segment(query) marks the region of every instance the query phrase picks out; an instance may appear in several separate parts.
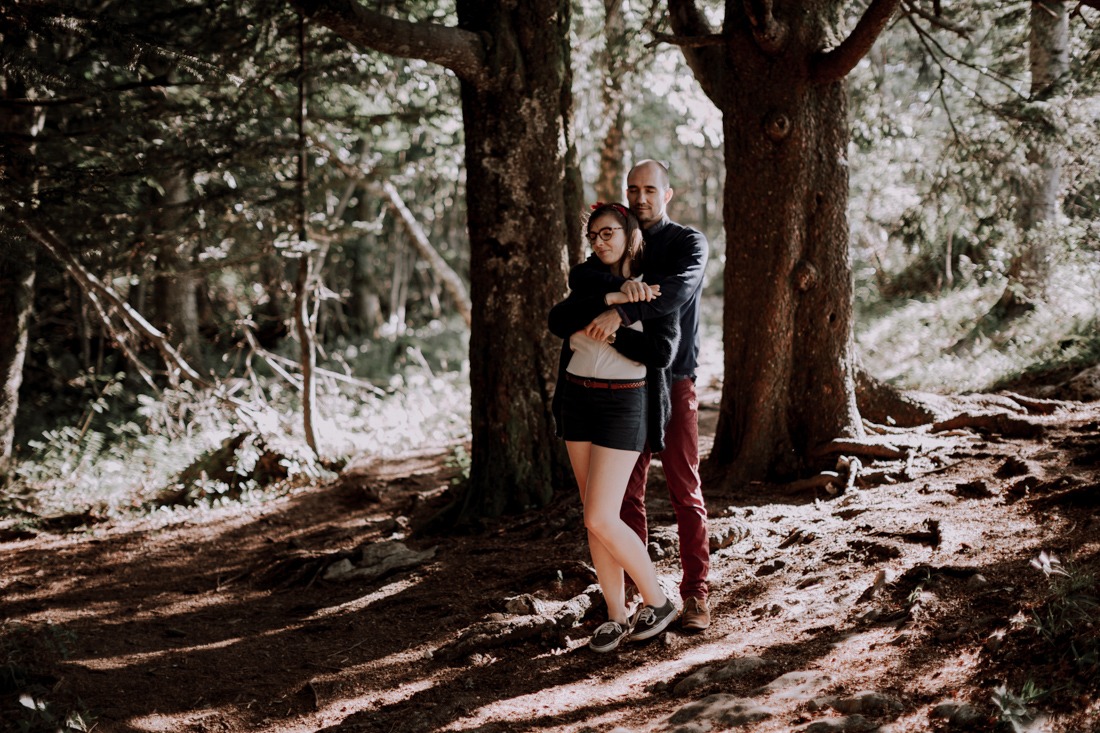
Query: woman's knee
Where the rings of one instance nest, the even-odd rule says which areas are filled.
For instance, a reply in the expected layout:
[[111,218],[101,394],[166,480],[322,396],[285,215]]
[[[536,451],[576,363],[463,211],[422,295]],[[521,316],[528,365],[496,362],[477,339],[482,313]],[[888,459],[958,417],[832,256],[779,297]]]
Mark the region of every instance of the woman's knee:
[[615,522],[619,521],[618,515],[612,512],[604,510],[602,511],[596,508],[586,505],[584,515],[584,520],[586,529],[598,537],[606,537],[612,529]]

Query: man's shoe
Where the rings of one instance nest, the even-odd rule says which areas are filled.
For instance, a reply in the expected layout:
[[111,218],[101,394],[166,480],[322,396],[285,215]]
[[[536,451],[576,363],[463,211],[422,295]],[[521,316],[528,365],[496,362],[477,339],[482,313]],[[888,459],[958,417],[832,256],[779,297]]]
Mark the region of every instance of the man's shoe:
[[638,641],[648,639],[662,632],[677,616],[677,609],[671,599],[667,599],[665,604],[659,608],[647,605],[638,611],[632,624],[632,630],[627,638],[632,641]]
[[596,652],[602,653],[611,651],[616,648],[623,639],[626,638],[630,631],[629,627],[625,627],[617,622],[609,621],[598,627],[595,633],[590,640],[589,644],[589,648]]
[[684,607],[681,619],[681,626],[686,631],[697,632],[705,630],[709,627],[711,622],[708,604],[706,598],[692,597],[687,597],[684,602]]

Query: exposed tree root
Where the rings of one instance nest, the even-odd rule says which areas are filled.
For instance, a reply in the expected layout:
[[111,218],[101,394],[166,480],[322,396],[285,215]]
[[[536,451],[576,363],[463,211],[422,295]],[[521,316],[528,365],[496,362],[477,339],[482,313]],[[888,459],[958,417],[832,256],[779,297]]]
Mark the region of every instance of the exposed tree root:
[[884,440],[872,437],[862,440],[840,439],[834,440],[817,447],[812,453],[813,456],[818,457],[839,453],[866,456],[874,458],[899,459],[906,457],[908,452]]
[[533,614],[510,617],[499,617],[476,623],[462,631],[457,638],[436,651],[435,658],[450,662],[465,662],[469,656],[482,653],[486,650],[508,646],[531,640],[562,644],[566,633],[580,624],[591,609],[598,604],[601,595],[599,586],[593,583],[580,594],[563,603],[552,613]]
[[960,428],[972,428],[984,433],[994,433],[1011,438],[1040,438],[1045,432],[1044,426],[1036,422],[1002,412],[991,413],[987,412],[981,413],[967,412],[944,421],[933,424],[932,431],[936,432]]
[[1033,499],[1029,502],[1033,507],[1041,509],[1049,509],[1057,506],[1094,507],[1100,506],[1100,483],[1092,483],[1071,488],[1067,490],[1041,496]]
[[943,412],[935,404],[937,396],[914,392],[905,392],[872,376],[863,369],[857,369],[855,381],[857,405],[862,417],[874,423],[904,427],[914,427],[930,423],[943,417]]

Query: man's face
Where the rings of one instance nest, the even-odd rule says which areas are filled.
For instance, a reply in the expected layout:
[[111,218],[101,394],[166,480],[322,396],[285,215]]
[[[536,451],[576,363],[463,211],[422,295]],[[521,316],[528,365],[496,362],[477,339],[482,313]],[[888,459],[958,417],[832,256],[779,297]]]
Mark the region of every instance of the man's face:
[[645,165],[631,170],[627,180],[627,197],[630,208],[644,229],[660,221],[665,214],[666,206],[672,195],[672,189],[664,183],[656,166]]

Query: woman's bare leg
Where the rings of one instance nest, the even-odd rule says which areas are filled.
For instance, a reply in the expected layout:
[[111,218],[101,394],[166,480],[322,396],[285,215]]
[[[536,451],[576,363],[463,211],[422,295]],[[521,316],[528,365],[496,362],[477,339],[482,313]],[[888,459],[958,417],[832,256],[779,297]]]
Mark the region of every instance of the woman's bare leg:
[[658,582],[656,573],[645,546],[635,532],[620,519],[620,511],[628,480],[639,455],[638,451],[626,451],[592,445],[587,456],[588,468],[584,500],[585,522],[591,538],[594,534],[619,568],[617,578],[618,586],[612,588],[623,601],[623,612],[625,612],[622,569],[627,572],[638,586],[646,605],[662,607],[668,600]]
[[[588,529],[588,542],[592,559],[608,610],[608,619],[624,625],[628,622],[625,602],[625,588],[623,568],[598,536]],[[587,506],[587,498],[590,467],[593,447],[591,443],[566,441],[566,446],[578,485],[583,505]]]

